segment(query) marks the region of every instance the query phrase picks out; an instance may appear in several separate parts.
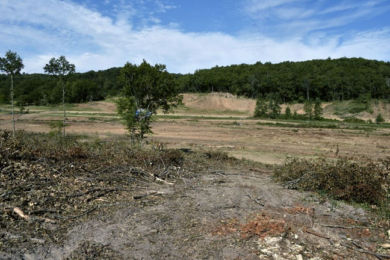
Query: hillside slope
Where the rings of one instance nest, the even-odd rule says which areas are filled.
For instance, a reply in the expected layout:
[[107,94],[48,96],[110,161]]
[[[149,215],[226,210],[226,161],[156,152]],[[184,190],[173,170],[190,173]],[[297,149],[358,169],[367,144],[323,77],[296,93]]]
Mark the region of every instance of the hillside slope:
[[[256,106],[256,100],[240,97],[238,97],[228,93],[221,93],[215,92],[208,94],[183,94],[183,101],[188,113],[202,112],[208,114],[216,113],[237,114],[241,114],[247,116],[252,116]],[[341,120],[348,117],[354,117],[366,120],[374,120],[380,112],[387,122],[390,120],[390,105],[383,102],[372,102],[368,111],[364,111],[357,113],[349,113],[357,105],[350,101],[343,101],[345,102],[323,103],[324,112],[323,116],[326,118]],[[297,111],[298,114],[304,114],[303,104],[281,104],[282,112],[283,114],[287,106],[289,106],[292,112]]]

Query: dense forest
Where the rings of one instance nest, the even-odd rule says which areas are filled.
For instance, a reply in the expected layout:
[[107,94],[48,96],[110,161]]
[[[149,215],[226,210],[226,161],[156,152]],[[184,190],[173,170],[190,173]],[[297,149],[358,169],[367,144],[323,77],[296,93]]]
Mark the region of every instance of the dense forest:
[[272,96],[278,96],[284,102],[311,100],[318,98],[324,101],[346,100],[355,99],[362,95],[369,95],[373,98],[380,99],[390,99],[390,62],[386,62],[356,58],[342,58],[333,60],[329,58],[325,60],[316,60],[301,62],[291,62],[287,61],[279,64],[263,63],[259,62],[253,65],[242,64],[223,67],[215,67],[211,69],[198,70],[193,74],[184,75],[178,78],[179,83],[182,87],[182,92],[227,92],[238,95],[253,98]]
[[[66,78],[66,102],[71,103],[77,103],[91,101],[102,100],[108,97],[117,95],[120,91],[117,81],[121,68],[112,68],[107,70],[95,72],[96,71],[91,71],[84,73],[77,73],[70,75]],[[23,75],[16,76],[14,81],[15,85],[15,99],[18,104],[31,104],[38,105],[57,104],[62,102],[62,87],[58,84],[58,80],[55,76],[44,74],[21,74]],[[0,103],[6,103],[10,102],[10,79],[5,75],[0,75]]]
[[[194,73],[185,75],[175,74],[175,79],[180,86],[182,92],[197,92],[201,93],[214,92],[228,92],[236,95],[245,96],[250,98],[267,97],[277,98],[283,102],[312,100],[319,99],[326,101],[346,100],[355,99],[362,95],[370,96],[376,99],[390,99],[390,62],[386,62],[359,58],[348,58],[330,59],[299,62],[284,62],[277,64],[258,62],[252,65],[242,64],[198,70]],[[113,68],[103,71],[71,74],[67,79],[66,88],[66,101],[70,103],[100,100],[121,94],[117,79],[121,68]],[[61,87],[57,85],[56,77],[43,74],[23,74],[15,78],[15,97],[18,103],[41,105],[60,103],[62,95]],[[9,103],[9,78],[5,75],[0,75],[0,103]]]

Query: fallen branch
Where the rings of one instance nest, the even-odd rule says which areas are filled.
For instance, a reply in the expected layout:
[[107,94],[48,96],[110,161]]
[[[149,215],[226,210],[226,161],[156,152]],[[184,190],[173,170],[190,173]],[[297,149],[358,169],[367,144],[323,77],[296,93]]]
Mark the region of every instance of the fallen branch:
[[162,179],[158,177],[151,173],[149,173],[140,168],[132,168],[130,171],[130,173],[135,173],[139,175],[144,175],[148,177],[152,178],[152,180],[163,183],[169,185],[174,185],[174,183],[169,182]]
[[382,260],[386,259],[390,259],[390,255],[377,254],[377,253],[366,250],[360,249],[356,249],[351,246],[348,245],[344,243],[341,243],[340,245],[345,247],[356,252],[367,254],[374,256],[379,259]]
[[368,228],[366,227],[349,227],[334,225],[321,225],[324,227],[332,228],[347,229],[355,229]]
[[87,191],[74,194],[69,195],[65,196],[69,198],[72,197],[80,197],[86,195],[90,193],[97,192],[103,192],[105,194],[110,192],[121,191],[132,191],[128,189],[113,188],[109,189],[94,188],[96,189],[87,190]]
[[16,207],[13,209],[13,212],[17,214],[19,216],[27,221],[31,220],[30,219],[30,217],[23,212],[20,208]]
[[330,238],[317,232],[311,230],[303,229],[304,232],[314,235],[318,237],[319,237],[330,240]]
[[147,196],[154,195],[163,195],[167,193],[155,191],[151,191],[144,194],[135,196],[133,196],[133,200],[134,198],[135,200],[143,198]]
[[98,206],[93,207],[92,209],[88,210],[81,214],[73,216],[60,216],[56,215],[55,218],[60,219],[75,219],[86,215],[94,211],[100,207]]
[[53,220],[48,218],[33,216],[25,214],[20,208],[16,207],[13,210],[14,214],[15,213],[22,218],[27,221],[31,221],[35,220],[47,222],[52,223],[57,223]]

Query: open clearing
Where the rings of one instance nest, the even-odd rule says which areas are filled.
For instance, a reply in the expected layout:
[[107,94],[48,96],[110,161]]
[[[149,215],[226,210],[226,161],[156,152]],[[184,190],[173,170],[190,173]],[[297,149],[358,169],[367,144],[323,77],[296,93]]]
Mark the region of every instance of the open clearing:
[[[62,234],[59,244],[50,237],[36,237],[18,230],[7,230],[1,227],[1,244],[21,242],[16,248],[5,247],[0,254],[0,259],[266,259],[379,259],[389,259],[388,221],[379,219],[370,212],[311,193],[289,190],[273,182],[271,177],[273,164],[281,164],[286,157],[312,158],[319,156],[334,158],[338,155],[365,156],[377,159],[388,157],[390,146],[390,129],[385,127],[338,123],[321,122],[322,126],[301,127],[304,122],[282,122],[278,125],[271,125],[276,121],[247,119],[253,114],[254,101],[215,94],[211,95],[185,95],[186,106],[179,109],[175,115],[160,116],[153,124],[154,135],[147,138],[149,144],[167,148],[179,148],[186,152],[199,151],[206,159],[199,160],[200,168],[196,170],[191,167],[194,161],[172,168],[177,177],[167,180],[173,184],[153,180],[128,184],[128,190],[87,199],[98,209],[67,224],[55,223],[33,223],[41,228]],[[82,135],[84,139],[116,140],[122,138],[126,131],[116,115],[114,103],[109,102],[95,102],[71,107],[67,113],[68,121],[67,132]],[[57,109],[31,108],[29,114],[17,115],[16,127],[31,132],[52,132],[49,122],[61,119],[61,111]],[[210,165],[205,163],[208,157],[212,157],[211,151],[226,151],[233,157],[249,159],[263,164],[246,161],[235,163],[225,158],[215,159],[220,162]],[[107,171],[107,176],[120,175],[123,180],[135,178],[133,166],[112,166],[113,172]],[[98,172],[88,172],[87,177],[76,171],[84,162],[76,160],[72,165],[72,178],[80,182],[100,177]],[[11,129],[10,113],[1,113],[0,118],[1,129]],[[14,212],[13,221],[24,221]],[[26,205],[11,205],[23,209]],[[145,172],[150,162],[145,162]],[[30,163],[22,160],[21,165]],[[0,204],[5,208],[6,201]]]
[[[248,159],[268,164],[282,163],[286,158],[291,156],[309,158],[320,156],[332,157],[336,154],[341,155],[362,155],[374,158],[384,158],[389,154],[390,144],[389,140],[390,128],[376,126],[327,122],[319,122],[315,128],[303,128],[299,125],[308,123],[293,121],[284,127],[280,124],[275,126],[270,125],[276,121],[247,119],[253,114],[256,101],[242,98],[237,98],[228,94],[214,93],[207,95],[184,94],[184,101],[185,107],[180,107],[175,114],[161,115],[152,124],[154,135],[149,136],[147,140],[162,143],[167,148],[206,149],[217,149],[227,151],[231,156]],[[116,114],[115,109],[115,104],[111,102],[94,102],[70,107],[67,113],[68,123],[67,132],[110,140],[127,133]],[[50,122],[54,120],[61,120],[62,113],[59,107],[55,109],[36,110],[32,108],[29,114],[16,115],[16,128],[34,132],[51,132]],[[11,129],[11,115],[0,115],[0,123],[2,129]],[[390,105],[378,106],[386,119],[390,114]],[[336,118],[327,104],[324,116]],[[302,105],[292,105],[292,111],[296,110],[303,114]],[[365,112],[360,115],[365,118],[369,115],[374,120],[375,116]],[[297,127],[290,126],[295,123]]]

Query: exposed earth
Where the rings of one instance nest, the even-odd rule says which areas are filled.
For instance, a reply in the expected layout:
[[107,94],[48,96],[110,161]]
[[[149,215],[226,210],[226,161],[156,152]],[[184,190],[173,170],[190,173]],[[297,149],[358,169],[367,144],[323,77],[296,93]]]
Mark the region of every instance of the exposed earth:
[[[318,123],[324,125],[332,124],[337,127],[304,128],[290,126],[297,123],[291,122],[289,126],[284,127],[271,125],[276,121],[247,119],[252,116],[256,101],[250,99],[240,98],[224,93],[213,93],[208,95],[184,94],[184,107],[180,107],[173,115],[160,115],[159,119],[152,123],[154,134],[148,137],[149,141],[161,143],[167,148],[203,148],[223,150],[235,157],[248,159],[268,164],[280,164],[289,156],[311,158],[321,155],[332,157],[338,151],[338,155],[362,155],[374,158],[385,158],[389,152],[390,146],[388,139],[390,128],[368,128],[357,125],[347,125],[341,122],[335,123]],[[116,115],[116,105],[112,102],[93,102],[69,107],[67,114],[67,132],[110,140],[128,133]],[[28,114],[17,114],[16,129],[22,129],[31,132],[45,132],[54,131],[50,127],[50,122],[62,119],[61,108],[43,109],[31,107]],[[373,107],[374,113],[363,112],[356,115],[358,118],[375,120],[376,114],[380,112],[386,119],[390,118],[390,104],[381,104]],[[11,115],[7,114],[0,115],[0,124],[2,129],[12,129]],[[341,119],[334,115],[333,104],[324,104],[324,117]],[[292,111],[303,114],[303,104],[290,105]]]
[[152,184],[147,188],[151,195],[139,200],[130,199],[125,206],[112,207],[113,213],[109,216],[94,214],[83,223],[78,223],[66,234],[67,238],[61,245],[49,244],[39,238],[35,238],[36,247],[23,249],[19,255],[3,255],[1,259],[229,259],[376,259],[374,255],[385,255],[388,251],[384,248],[388,240],[385,229],[379,225],[362,209],[323,199],[317,195],[288,190],[273,182],[267,174],[256,171],[233,171],[227,172],[219,170],[188,179],[184,178],[172,186]]
[[[322,155],[332,159],[338,155],[365,156],[379,159],[390,155],[389,128],[379,128],[369,131],[363,128],[349,128],[341,122],[339,128],[317,128],[283,127],[266,124],[274,121],[247,119],[252,113],[256,102],[223,94],[206,95],[184,95],[185,107],[180,108],[173,116],[161,116],[153,125],[154,136],[148,137],[149,146],[160,149],[180,149],[188,153],[198,151],[202,154],[225,152],[234,157],[248,159],[259,163],[247,161],[235,162],[224,157],[218,158],[219,164],[206,165],[200,170],[194,170],[188,166],[175,166],[169,170],[176,172],[176,178],[165,181],[152,180],[129,186],[129,192],[117,191],[93,200],[98,209],[75,220],[63,231],[61,242],[55,242],[46,237],[33,237],[28,233],[1,228],[1,241],[22,241],[18,249],[4,250],[0,255],[0,259],[246,259],[390,259],[389,222],[358,205],[348,205],[317,194],[288,189],[272,180],[273,164],[282,164],[286,157],[313,158]],[[127,132],[116,116],[114,104],[109,102],[94,102],[69,108],[67,132],[79,134],[108,141],[116,139]],[[17,115],[16,127],[31,132],[47,132],[56,130],[48,124],[61,118],[61,111],[37,109],[31,107],[28,114]],[[11,129],[10,114],[0,114],[0,129]],[[40,228],[56,230],[62,225],[42,221]],[[25,221],[15,209],[11,215],[15,221]],[[122,168],[120,176],[130,176],[133,171],[129,168]],[[301,109],[296,104],[292,111]],[[91,177],[99,173],[91,172]]]

